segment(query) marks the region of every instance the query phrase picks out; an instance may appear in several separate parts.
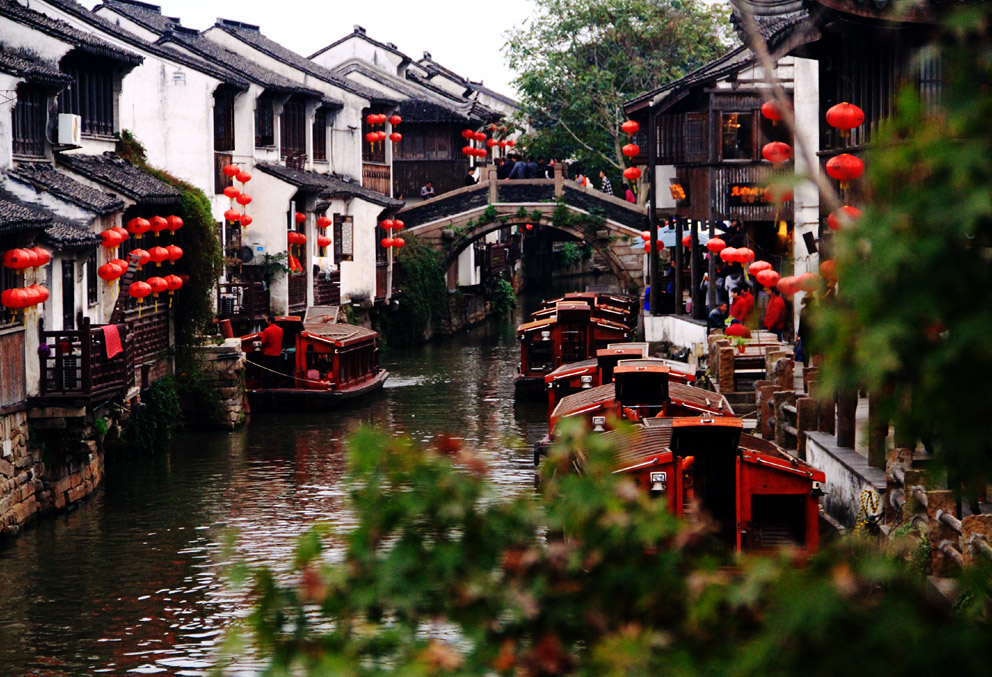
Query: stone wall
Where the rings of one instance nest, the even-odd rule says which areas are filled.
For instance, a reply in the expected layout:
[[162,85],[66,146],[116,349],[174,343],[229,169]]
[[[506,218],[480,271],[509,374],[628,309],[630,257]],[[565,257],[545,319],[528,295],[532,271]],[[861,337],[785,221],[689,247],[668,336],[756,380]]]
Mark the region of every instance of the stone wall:
[[202,376],[201,385],[205,385],[219,395],[219,407],[214,411],[207,411],[205,407],[190,407],[188,403],[184,403],[184,413],[187,423],[232,430],[243,424],[246,418],[246,397],[244,385],[245,356],[240,346],[240,340],[236,339],[226,339],[222,345],[201,346],[189,349],[194,364],[200,369]]

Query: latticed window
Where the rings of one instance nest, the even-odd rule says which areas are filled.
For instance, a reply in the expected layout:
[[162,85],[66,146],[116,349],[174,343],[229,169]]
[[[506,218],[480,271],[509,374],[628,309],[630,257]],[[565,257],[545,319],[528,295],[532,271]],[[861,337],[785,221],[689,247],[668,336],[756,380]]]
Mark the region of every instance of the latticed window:
[[754,156],[753,131],[753,113],[733,113],[722,113],[721,118],[721,145],[722,149],[721,160],[751,160]]
[[313,126],[313,156],[315,160],[323,161],[327,161],[327,127],[328,121],[327,110],[324,108],[318,108],[315,114]]
[[272,146],[275,144],[274,133],[274,114],[273,101],[268,95],[263,95],[257,99],[255,111],[255,147],[262,147]]
[[292,155],[301,155],[306,153],[305,118],[305,106],[302,101],[292,98],[284,105],[280,120],[281,135],[280,133],[281,154],[282,158]]
[[28,85],[20,85],[17,90],[17,101],[12,111],[13,149],[14,155],[36,157],[43,157],[45,149],[45,135],[47,123],[47,106],[48,96],[42,91]]
[[218,88],[214,94],[213,120],[214,124],[214,151],[233,151],[235,147],[235,125],[234,111],[235,93],[232,88],[223,86]]
[[60,65],[61,70],[73,79],[72,84],[59,95],[59,113],[81,115],[82,134],[111,136],[115,131],[114,116],[114,70],[110,62],[99,59],[93,56],[70,53],[62,61]]

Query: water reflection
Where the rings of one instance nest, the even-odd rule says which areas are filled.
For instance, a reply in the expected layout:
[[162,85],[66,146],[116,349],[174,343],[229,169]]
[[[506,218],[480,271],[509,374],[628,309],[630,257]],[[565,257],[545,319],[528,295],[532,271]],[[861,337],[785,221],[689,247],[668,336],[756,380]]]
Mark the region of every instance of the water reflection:
[[[234,433],[183,433],[168,455],[119,461],[110,465],[102,489],[76,512],[42,521],[0,551],[0,674],[76,675],[81,673],[205,675],[214,662],[224,628],[246,612],[222,583],[224,536],[236,529],[239,550],[249,562],[280,566],[287,562],[297,536],[318,521],[346,530],[353,521],[343,504],[344,440],[357,425],[373,424],[427,443],[440,432],[452,433],[483,454],[492,466],[491,479],[503,494],[531,490],[533,477],[531,447],[546,431],[546,413],[541,403],[514,404],[512,378],[518,361],[514,327],[541,299],[531,296],[513,316],[490,321],[459,335],[418,348],[384,351],[383,363],[392,375],[383,393],[371,402],[344,410],[315,414],[256,416],[248,428]],[[572,282],[548,295],[580,287],[582,283]]]

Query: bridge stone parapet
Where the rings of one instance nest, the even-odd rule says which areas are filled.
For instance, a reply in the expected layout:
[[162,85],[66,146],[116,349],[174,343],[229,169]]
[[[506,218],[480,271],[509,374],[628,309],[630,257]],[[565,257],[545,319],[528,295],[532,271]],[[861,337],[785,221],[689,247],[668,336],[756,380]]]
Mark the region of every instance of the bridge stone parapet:
[[561,166],[557,165],[553,179],[497,180],[494,167],[483,167],[483,179],[479,184],[458,189],[406,207],[396,215],[405,222],[407,235],[443,253],[445,267],[452,265],[463,250],[488,233],[505,227],[529,223],[557,229],[589,244],[606,261],[626,291],[643,286],[644,253],[640,248],[631,245],[639,244],[639,233],[648,226],[644,208],[613,196],[564,180]]

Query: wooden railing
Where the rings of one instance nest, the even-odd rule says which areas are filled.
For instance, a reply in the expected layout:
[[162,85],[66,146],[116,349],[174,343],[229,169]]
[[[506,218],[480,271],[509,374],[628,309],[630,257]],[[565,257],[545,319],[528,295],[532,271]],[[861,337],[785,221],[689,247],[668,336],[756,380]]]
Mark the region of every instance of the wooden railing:
[[269,314],[270,297],[268,289],[263,281],[242,283],[219,283],[217,290],[217,300],[218,316],[222,319],[228,319],[238,321],[253,321],[262,319]]
[[391,180],[390,169],[388,165],[382,165],[363,163],[362,172],[363,179],[361,184],[365,187],[371,189],[388,196],[391,195]]
[[147,364],[161,358],[164,352],[168,350],[169,344],[169,312],[165,304],[160,303],[157,311],[143,311],[140,317],[136,314],[130,314],[127,319],[128,341],[132,362],[135,366]]
[[307,296],[306,283],[307,277],[305,273],[290,273],[288,277],[288,309],[290,313],[305,311],[307,306]]
[[340,305],[340,271],[335,271],[330,273],[319,273],[314,281],[314,305],[319,306]]
[[125,325],[117,325],[124,350],[112,358],[107,358],[106,345],[102,326],[91,326],[85,317],[79,330],[41,332],[41,343],[48,346],[47,352],[40,352],[41,366],[41,392],[42,396],[91,397],[124,394],[133,381],[132,358],[128,339],[129,327]]

